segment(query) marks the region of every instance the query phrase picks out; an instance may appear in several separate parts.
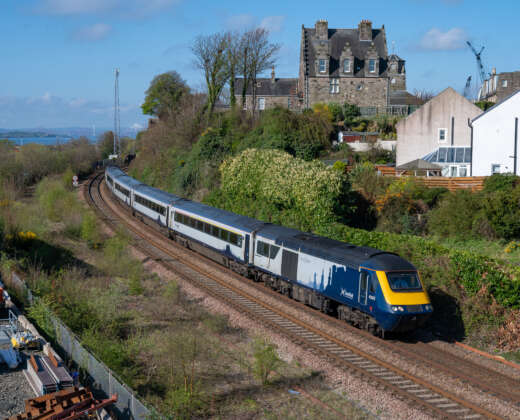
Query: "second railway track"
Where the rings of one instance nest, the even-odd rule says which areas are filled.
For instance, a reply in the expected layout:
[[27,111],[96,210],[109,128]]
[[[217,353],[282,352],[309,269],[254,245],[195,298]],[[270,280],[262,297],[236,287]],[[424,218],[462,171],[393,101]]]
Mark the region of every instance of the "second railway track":
[[[132,232],[133,244],[148,256],[169,270],[186,279],[212,296],[259,323],[303,347],[336,366],[359,376],[373,385],[383,387],[401,398],[439,418],[460,419],[500,419],[501,417],[440,387],[399,368],[351,345],[318,328],[313,325],[265,302],[260,297],[247,292],[225,281],[213,272],[205,269],[197,260],[203,259],[205,265],[217,268],[221,271],[225,269],[197,254],[187,255],[188,251],[164,237],[158,237],[159,233],[145,224],[139,229],[125,219],[129,213],[118,211],[124,215],[117,215],[113,205],[109,205],[104,199],[101,190],[102,176],[99,174],[89,180],[85,195],[88,202],[112,228],[117,228],[121,225]],[[228,275],[241,276],[225,272]]]

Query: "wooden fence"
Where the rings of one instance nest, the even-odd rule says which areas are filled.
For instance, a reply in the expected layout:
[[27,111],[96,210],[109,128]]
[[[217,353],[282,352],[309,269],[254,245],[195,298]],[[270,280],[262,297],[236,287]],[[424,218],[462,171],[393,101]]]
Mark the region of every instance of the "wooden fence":
[[432,188],[441,187],[446,188],[451,191],[460,190],[465,189],[473,191],[479,191],[483,189],[484,182],[486,177],[481,176],[479,177],[417,177],[420,182],[424,183],[427,187]]
[[[482,176],[476,177],[434,177],[416,176],[416,179],[424,184],[427,188],[434,188],[441,187],[446,188],[451,191],[466,189],[472,191],[478,191],[482,190],[486,177]],[[383,176],[397,177],[395,167],[390,167],[382,165],[376,165],[376,170]],[[348,166],[347,171],[351,170],[352,166]],[[400,176],[409,176],[407,173]]]

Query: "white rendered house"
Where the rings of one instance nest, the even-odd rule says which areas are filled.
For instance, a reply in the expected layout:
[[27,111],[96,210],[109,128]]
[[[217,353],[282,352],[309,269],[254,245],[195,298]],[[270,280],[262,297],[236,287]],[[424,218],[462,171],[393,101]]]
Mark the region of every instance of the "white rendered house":
[[473,151],[472,168],[472,176],[489,176],[495,173],[512,173],[520,176],[520,160],[518,156],[520,152],[520,131],[519,123],[520,115],[520,92],[517,92],[491,108],[484,113],[472,120],[472,147]]

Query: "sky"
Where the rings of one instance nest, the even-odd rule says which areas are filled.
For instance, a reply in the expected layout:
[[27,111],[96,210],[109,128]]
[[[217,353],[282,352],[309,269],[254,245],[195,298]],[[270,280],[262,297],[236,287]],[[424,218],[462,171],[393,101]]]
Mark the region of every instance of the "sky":
[[282,44],[276,65],[276,77],[297,77],[301,26],[313,27],[317,19],[327,19],[331,28],[355,28],[362,19],[372,20],[374,29],[385,25],[389,49],[406,60],[407,91],[422,90],[438,92],[449,86],[461,92],[469,75],[478,78],[475,57],[464,42],[468,39],[478,47],[485,46],[482,56],[486,69],[496,68],[498,72],[520,70],[518,23],[520,4],[517,0],[422,0],[372,0],[368,2],[349,1],[267,0],[252,2],[229,0],[212,1],[206,0],[0,0],[2,30],[0,41],[0,128],[71,127],[111,127],[113,119],[114,68],[119,68],[121,126],[138,128],[146,125],[147,118],[140,109],[146,90],[154,76],[174,69],[196,90],[204,90],[203,76],[194,66],[190,47],[195,37],[233,29],[247,29],[257,26],[268,28],[272,42]]

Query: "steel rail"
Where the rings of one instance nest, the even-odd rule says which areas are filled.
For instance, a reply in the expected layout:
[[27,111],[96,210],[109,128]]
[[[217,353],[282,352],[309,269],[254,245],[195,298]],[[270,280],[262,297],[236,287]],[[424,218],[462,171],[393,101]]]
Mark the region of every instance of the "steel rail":
[[[171,271],[195,283],[217,299],[225,301],[228,305],[296,342],[310,349],[316,350],[321,357],[325,356],[335,365],[345,368],[390,390],[401,397],[414,402],[438,416],[445,418],[459,418],[474,419],[484,417],[494,419],[500,419],[497,415],[436,386],[356,348],[276,308],[271,307],[256,297],[222,280],[202,269],[199,264],[193,263],[175,253],[127,222],[123,222],[127,228],[146,241],[162,254],[161,259],[157,261]],[[88,190],[91,204],[100,212],[104,212],[95,201],[91,191],[93,183],[102,174],[98,174],[89,184]],[[149,256],[156,259],[158,255],[144,246],[140,240],[136,245]],[[105,218],[109,224],[115,225],[121,219]],[[100,190],[102,177],[97,184],[99,198],[105,202]],[[177,262],[183,265],[183,270],[171,263]],[[197,274],[187,273],[186,266]],[[115,213],[113,209],[108,210]]]

